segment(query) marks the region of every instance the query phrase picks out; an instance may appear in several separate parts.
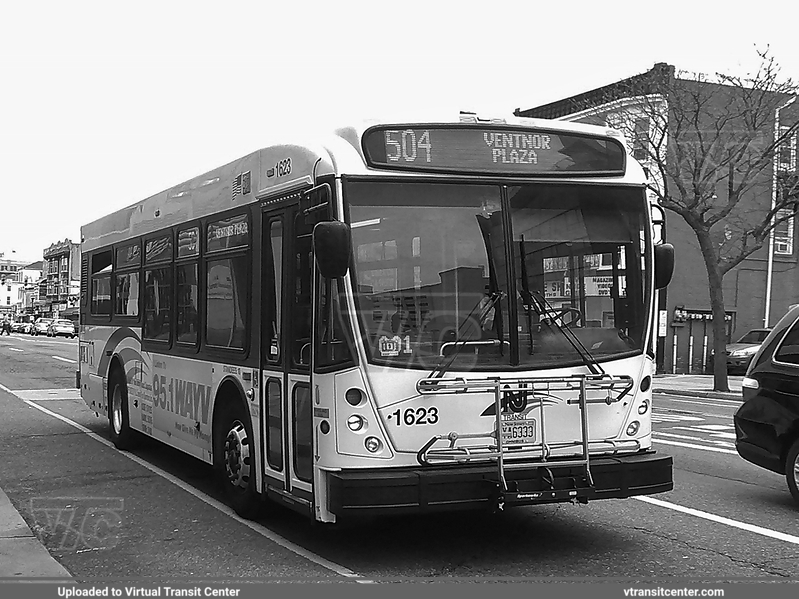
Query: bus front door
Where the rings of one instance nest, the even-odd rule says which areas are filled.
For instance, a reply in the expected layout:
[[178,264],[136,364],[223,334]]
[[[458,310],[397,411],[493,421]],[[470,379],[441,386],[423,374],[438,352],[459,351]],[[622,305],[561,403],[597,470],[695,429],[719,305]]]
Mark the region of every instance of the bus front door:
[[264,441],[264,471],[267,493],[271,497],[303,510],[313,510],[313,465],[312,402],[310,378],[312,298],[312,269],[311,226],[305,223],[297,201],[286,198],[279,209],[264,209],[262,216],[261,303],[262,307],[261,390],[262,437]]

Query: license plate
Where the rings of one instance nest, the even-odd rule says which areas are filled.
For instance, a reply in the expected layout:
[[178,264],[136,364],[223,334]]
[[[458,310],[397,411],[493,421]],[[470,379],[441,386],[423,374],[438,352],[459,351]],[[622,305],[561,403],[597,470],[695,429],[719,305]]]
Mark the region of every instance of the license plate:
[[521,445],[534,443],[536,438],[536,422],[532,419],[521,420],[502,422],[502,441],[503,445]]

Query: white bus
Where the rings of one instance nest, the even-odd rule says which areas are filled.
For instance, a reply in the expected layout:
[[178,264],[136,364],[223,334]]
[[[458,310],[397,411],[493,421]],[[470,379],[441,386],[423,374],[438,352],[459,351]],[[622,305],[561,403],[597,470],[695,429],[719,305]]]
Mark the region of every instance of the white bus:
[[341,128],[312,140],[298,139],[270,146],[83,226],[79,388],[89,408],[108,417],[112,441],[124,450],[144,434],[214,465],[232,506],[242,516],[253,517],[267,500],[278,501],[325,523],[358,514],[410,513],[616,498],[669,491],[673,487],[671,458],[652,451],[651,423],[655,336],[655,292],[672,276],[673,248],[654,242],[653,219],[641,167],[629,156],[619,132],[592,126],[518,118],[483,120],[465,114],[430,122],[371,122]]

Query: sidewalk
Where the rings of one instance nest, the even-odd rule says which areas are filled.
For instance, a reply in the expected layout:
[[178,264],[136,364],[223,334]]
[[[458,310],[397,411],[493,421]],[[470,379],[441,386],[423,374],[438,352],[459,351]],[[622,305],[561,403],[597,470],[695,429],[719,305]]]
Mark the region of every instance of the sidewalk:
[[17,510],[13,506],[5,493],[0,488],[0,579],[48,578],[71,579],[70,573],[53,558],[34,534]]
[[743,401],[741,387],[743,376],[728,376],[729,392],[713,391],[714,381],[713,375],[696,375],[663,374],[654,376],[653,387],[653,393],[675,394]]

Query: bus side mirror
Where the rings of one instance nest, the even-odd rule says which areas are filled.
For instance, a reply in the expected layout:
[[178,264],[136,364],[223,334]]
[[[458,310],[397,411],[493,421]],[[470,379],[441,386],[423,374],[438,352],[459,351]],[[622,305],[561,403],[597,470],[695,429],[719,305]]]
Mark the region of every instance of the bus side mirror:
[[313,245],[317,266],[322,276],[328,279],[340,278],[346,275],[349,266],[351,249],[351,238],[349,226],[339,221],[325,221],[315,225],[313,231]]
[[653,228],[653,237],[654,243],[658,244],[664,241],[665,237],[665,232],[666,220],[665,211],[661,206],[654,204],[650,206]]
[[674,248],[672,244],[664,243],[654,247],[655,252],[654,256],[655,260],[655,285],[656,289],[661,289],[666,287],[670,282],[673,274],[674,264]]

